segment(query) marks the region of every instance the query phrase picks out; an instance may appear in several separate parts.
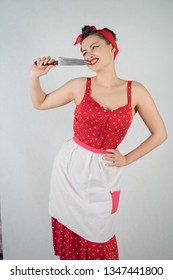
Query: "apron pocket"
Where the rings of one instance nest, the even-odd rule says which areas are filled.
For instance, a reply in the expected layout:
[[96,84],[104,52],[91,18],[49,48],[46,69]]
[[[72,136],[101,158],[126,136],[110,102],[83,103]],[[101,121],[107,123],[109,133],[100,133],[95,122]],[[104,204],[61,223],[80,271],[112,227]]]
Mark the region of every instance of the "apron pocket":
[[110,192],[112,200],[112,209],[111,214],[113,214],[117,211],[119,202],[120,192],[121,191],[112,191],[114,192]]

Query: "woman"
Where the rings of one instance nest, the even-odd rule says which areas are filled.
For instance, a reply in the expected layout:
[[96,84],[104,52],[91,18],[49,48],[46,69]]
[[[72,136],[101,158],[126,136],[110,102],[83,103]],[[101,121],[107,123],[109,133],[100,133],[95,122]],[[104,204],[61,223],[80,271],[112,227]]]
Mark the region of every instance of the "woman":
[[[33,104],[36,109],[44,110],[62,106],[74,100],[76,106],[74,117],[74,137],[64,143],[55,160],[51,180],[51,186],[49,210],[52,219],[53,239],[55,255],[60,255],[60,259],[73,260],[119,259],[118,250],[115,234],[115,218],[120,195],[120,189],[121,167],[128,165],[145,155],[166,140],[167,134],[163,121],[150,95],[143,85],[135,81],[128,81],[120,79],[116,74],[114,60],[118,52],[116,41],[116,35],[110,30],[106,28],[99,30],[92,26],[85,26],[82,30],[82,34],[77,37],[75,44],[81,43],[81,51],[85,60],[91,63],[87,66],[97,74],[90,78],[81,77],[71,80],[61,87],[49,94],[45,94],[40,85],[39,80],[40,76],[47,74],[54,65],[44,66],[54,61],[50,56],[37,59],[37,66],[33,65],[30,72],[30,91]],[[123,156],[117,148],[125,136],[136,112],[138,112],[151,134],[147,139],[132,151]]]

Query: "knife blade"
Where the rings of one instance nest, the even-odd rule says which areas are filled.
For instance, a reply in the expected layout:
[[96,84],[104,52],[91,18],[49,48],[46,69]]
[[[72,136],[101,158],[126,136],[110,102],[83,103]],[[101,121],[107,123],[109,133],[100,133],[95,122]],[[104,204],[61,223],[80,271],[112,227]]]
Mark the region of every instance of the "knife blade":
[[[58,59],[53,61],[54,62],[48,63],[42,66],[56,65],[54,66],[58,66],[57,65],[59,66],[64,65],[64,66],[71,65],[87,65],[92,64],[89,61],[81,59],[73,58],[62,57],[58,57]],[[35,61],[34,64],[37,65],[37,61]]]

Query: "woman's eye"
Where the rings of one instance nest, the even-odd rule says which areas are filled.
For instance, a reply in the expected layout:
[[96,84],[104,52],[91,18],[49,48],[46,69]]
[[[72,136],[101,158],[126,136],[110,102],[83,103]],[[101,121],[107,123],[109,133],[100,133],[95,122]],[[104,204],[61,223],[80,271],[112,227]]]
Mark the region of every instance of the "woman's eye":
[[96,48],[99,47],[99,45],[95,45],[91,48],[94,49]]
[[[92,45],[92,50],[94,50],[94,49],[99,47],[99,45],[94,45],[93,47]],[[83,56],[85,56],[87,53],[88,52],[83,52]]]

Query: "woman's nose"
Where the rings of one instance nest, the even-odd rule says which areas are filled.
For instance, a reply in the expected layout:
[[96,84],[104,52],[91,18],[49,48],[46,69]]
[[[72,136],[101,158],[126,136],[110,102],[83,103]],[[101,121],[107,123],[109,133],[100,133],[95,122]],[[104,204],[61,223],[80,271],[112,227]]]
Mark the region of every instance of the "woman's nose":
[[85,59],[89,60],[93,58],[94,56],[94,54],[90,52],[90,53],[87,54],[87,58]]

